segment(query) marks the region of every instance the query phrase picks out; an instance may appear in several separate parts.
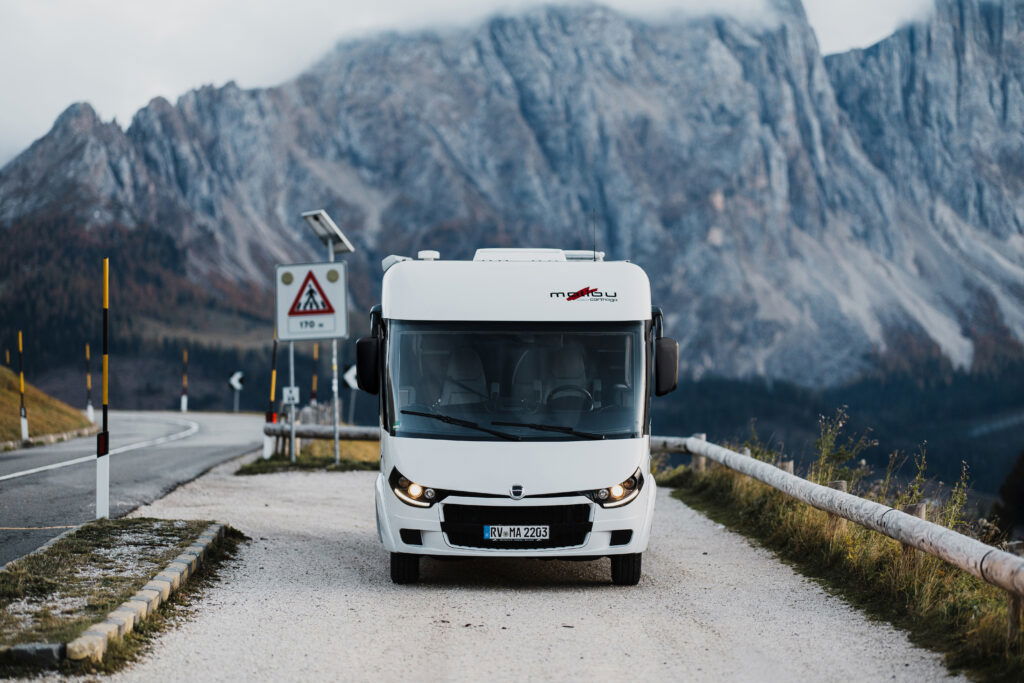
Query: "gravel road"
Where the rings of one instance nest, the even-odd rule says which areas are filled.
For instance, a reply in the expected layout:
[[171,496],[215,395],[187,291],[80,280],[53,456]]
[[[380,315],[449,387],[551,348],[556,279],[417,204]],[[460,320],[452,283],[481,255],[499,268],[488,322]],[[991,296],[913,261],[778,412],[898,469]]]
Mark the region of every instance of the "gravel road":
[[651,548],[645,556],[645,576],[637,588],[613,587],[609,582],[608,560],[579,563],[531,560],[424,562],[422,585],[395,587],[388,578],[387,556],[375,538],[372,473],[291,473],[250,477],[231,476],[238,463],[228,463],[132,514],[168,517],[217,519],[234,525],[253,538],[190,619],[161,636],[145,659],[115,678],[125,680],[175,680],[188,671],[204,680],[366,680],[607,679],[616,677],[721,681],[922,681],[948,677],[939,656],[911,645],[904,634],[887,625],[875,623],[741,537],[715,524],[660,491]]

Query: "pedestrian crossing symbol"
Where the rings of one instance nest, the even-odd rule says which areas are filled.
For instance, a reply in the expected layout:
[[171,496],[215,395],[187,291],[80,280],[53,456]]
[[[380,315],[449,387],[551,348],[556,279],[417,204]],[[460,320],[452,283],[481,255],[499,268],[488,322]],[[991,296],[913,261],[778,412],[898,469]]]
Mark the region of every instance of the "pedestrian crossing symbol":
[[313,272],[309,271],[293,302],[288,314],[290,316],[320,315],[329,314],[334,314],[335,310],[325,294]]
[[342,338],[347,337],[347,283],[345,263],[306,264],[278,265],[276,271],[276,318],[278,338],[284,341],[297,341]]

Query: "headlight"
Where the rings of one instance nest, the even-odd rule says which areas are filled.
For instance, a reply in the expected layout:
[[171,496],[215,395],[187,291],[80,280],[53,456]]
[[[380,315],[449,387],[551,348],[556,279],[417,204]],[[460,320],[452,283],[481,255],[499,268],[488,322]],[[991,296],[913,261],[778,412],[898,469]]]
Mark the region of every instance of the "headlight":
[[389,483],[395,495],[406,504],[417,507],[429,507],[446,496],[446,492],[439,491],[433,488],[423,486],[404,477],[397,469],[393,469],[389,479]]
[[627,504],[637,497],[644,483],[644,478],[639,467],[631,477],[618,484],[591,492],[590,497],[601,506],[605,508],[619,507]]

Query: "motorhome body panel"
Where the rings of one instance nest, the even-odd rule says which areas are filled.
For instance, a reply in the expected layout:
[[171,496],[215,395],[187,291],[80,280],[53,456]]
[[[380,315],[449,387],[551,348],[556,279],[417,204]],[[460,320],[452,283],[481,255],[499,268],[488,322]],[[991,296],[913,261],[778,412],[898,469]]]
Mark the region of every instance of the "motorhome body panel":
[[521,486],[524,496],[546,495],[603,488],[625,480],[642,464],[649,449],[649,438],[597,441],[585,440],[554,442],[489,442],[396,438],[383,434],[382,444],[387,452],[389,464],[397,468],[407,477],[425,486],[488,495],[509,496],[511,485]]
[[384,275],[382,290],[382,313],[384,318],[400,320],[501,321],[638,321],[651,319],[650,282],[641,267],[625,262],[505,262],[455,261],[420,261],[408,260],[392,265]]

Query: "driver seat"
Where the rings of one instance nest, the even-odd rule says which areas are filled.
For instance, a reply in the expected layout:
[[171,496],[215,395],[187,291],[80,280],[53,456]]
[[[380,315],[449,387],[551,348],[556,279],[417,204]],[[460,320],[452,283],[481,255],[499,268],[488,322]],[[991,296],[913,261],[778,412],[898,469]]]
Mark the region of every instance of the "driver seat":
[[548,365],[550,379],[545,389],[545,399],[549,396],[551,392],[560,387],[574,387],[583,390],[587,390],[587,382],[584,353],[577,345],[568,345],[551,352]]
[[486,379],[482,362],[476,351],[468,347],[460,347],[450,353],[439,403],[443,405],[461,405],[484,402],[487,398],[486,387]]

